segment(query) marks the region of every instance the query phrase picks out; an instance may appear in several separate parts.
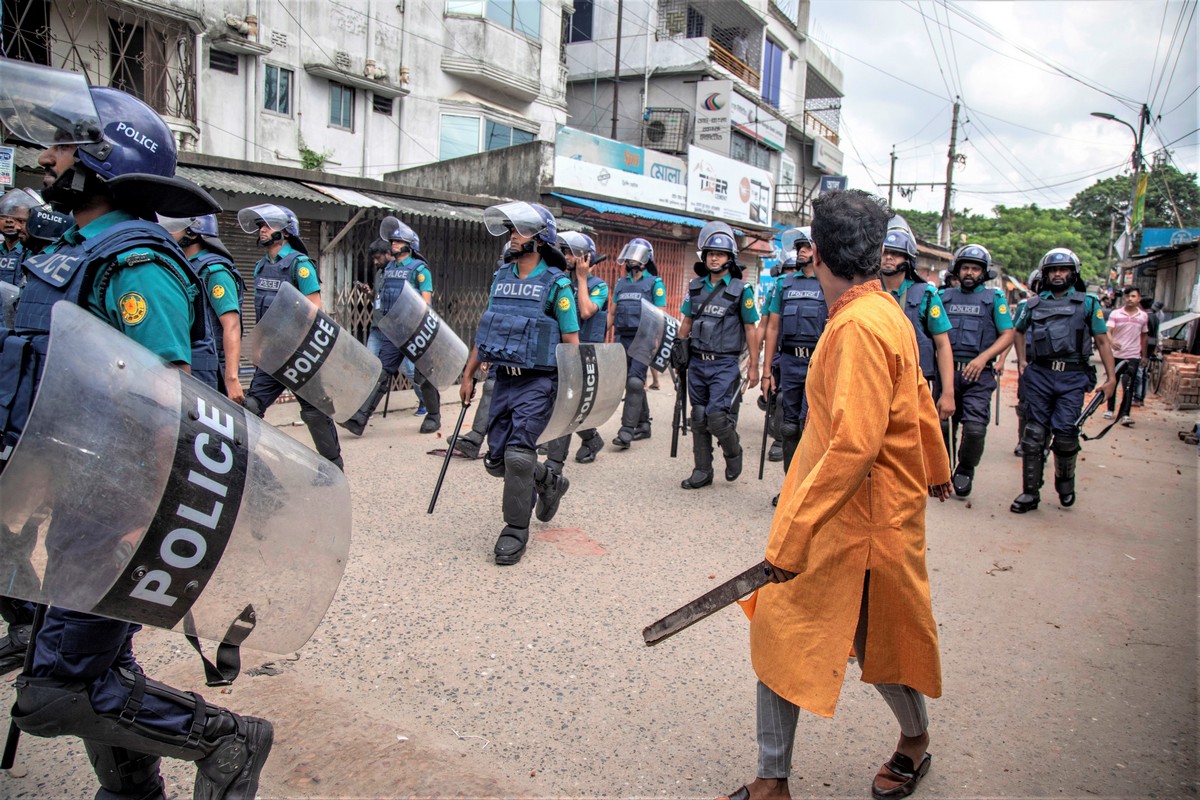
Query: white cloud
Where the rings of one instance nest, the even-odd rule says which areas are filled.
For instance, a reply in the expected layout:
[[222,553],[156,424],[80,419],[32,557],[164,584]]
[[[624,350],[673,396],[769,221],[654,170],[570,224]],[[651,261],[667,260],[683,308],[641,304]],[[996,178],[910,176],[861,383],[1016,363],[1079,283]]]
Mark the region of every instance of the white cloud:
[[[998,204],[1064,206],[1075,193],[1097,180],[1128,168],[1134,137],[1124,125],[1091,117],[1091,111],[1109,112],[1136,126],[1139,103],[1147,102],[1155,115],[1163,115],[1156,131],[1146,128],[1143,149],[1147,157],[1165,142],[1181,139],[1172,146],[1175,162],[1187,172],[1200,170],[1199,95],[1177,107],[1198,84],[1197,57],[1200,28],[1193,2],[952,2],[949,8],[936,0],[814,0],[811,15],[818,37],[846,53],[837,58],[845,73],[842,146],[852,185],[867,188],[887,182],[891,147],[897,145],[896,181],[943,182],[950,123],[948,84],[964,98],[959,143],[968,163],[955,174],[957,208],[985,209]],[[980,19],[1010,41],[1060,66],[1080,80],[1071,80],[960,16],[955,8]],[[898,197],[897,205],[940,211],[943,190],[921,187],[909,202]],[[1171,48],[1170,63],[1180,56],[1168,91],[1169,64],[1160,83],[1175,24],[1183,12],[1183,29],[1193,15],[1187,40]],[[1134,102],[1125,103],[1104,94],[1104,90]]]

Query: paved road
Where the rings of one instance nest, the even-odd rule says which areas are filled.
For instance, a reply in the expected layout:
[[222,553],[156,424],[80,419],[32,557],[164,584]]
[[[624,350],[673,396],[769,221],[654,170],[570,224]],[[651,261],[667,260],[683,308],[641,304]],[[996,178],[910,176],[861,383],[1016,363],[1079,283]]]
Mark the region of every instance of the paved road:
[[[691,493],[677,488],[691,462],[668,457],[671,396],[667,386],[650,394],[655,437],[623,453],[606,447],[593,466],[567,465],[572,486],[552,524],[538,524],[522,564],[502,569],[490,563],[502,486],[476,463],[455,459],[435,516],[424,513],[439,461],[425,452],[445,441],[417,434],[410,393],[396,394],[388,419],[375,419],[363,439],[344,438],[345,458],[354,496],[355,535],[350,563],[338,596],[314,639],[290,660],[248,650],[243,666],[268,668],[208,698],[276,721],[277,739],[260,797],[717,797],[754,776],[753,686],[744,617],[732,608],[652,649],[640,642],[643,626],[761,558],[782,471],[770,464],[766,482],[754,479],[761,416],[748,402],[740,425],[749,458],[741,480]],[[1197,792],[1197,453],[1175,437],[1195,416],[1152,404],[1136,413],[1137,425],[1084,446],[1077,507],[1065,511],[1048,499],[1036,513],[1017,517],[1007,510],[1019,487],[1010,378],[1005,381],[1002,426],[992,428],[974,498],[929,507],[929,563],[945,673],[945,697],[931,703],[934,764],[919,797],[1194,797]],[[793,792],[818,797],[866,797],[876,766],[890,754],[897,733],[884,705],[851,667],[835,720],[801,717]],[[0,797],[91,798],[95,786],[80,745],[24,739],[14,775],[0,775]],[[180,686],[203,687],[198,662],[178,636],[146,630],[137,649],[149,673]],[[174,762],[164,772],[178,797],[190,796],[191,767]],[[293,406],[271,410],[270,420],[307,443]],[[616,434],[616,421],[601,427],[607,441]]]

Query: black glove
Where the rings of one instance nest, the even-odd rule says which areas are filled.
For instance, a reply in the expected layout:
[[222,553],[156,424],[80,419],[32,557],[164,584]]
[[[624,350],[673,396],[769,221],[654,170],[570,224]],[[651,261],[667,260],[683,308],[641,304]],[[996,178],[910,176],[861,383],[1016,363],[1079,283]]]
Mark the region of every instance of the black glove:
[[671,364],[676,370],[686,369],[690,356],[688,339],[678,339],[672,344],[671,357]]

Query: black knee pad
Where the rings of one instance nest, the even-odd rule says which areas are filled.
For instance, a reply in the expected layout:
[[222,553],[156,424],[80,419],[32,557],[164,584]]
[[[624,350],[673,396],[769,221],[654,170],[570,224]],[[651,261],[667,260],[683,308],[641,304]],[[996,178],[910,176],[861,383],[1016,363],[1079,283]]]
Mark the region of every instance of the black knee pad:
[[246,395],[244,401],[244,407],[251,413],[261,418],[264,416],[265,411],[262,407],[258,399],[250,395]]
[[491,476],[499,478],[503,478],[506,474],[505,461],[503,458],[495,459],[494,460],[490,452],[484,459],[484,469]]
[[631,375],[630,374],[627,378],[626,388],[628,392],[640,394],[644,389],[645,384],[644,379]]
[[708,415],[708,430],[719,438],[726,435],[734,429],[736,425],[736,419],[732,415],[725,411],[717,410]]
[[799,421],[789,421],[785,419],[780,422],[779,438],[784,440],[799,439],[801,434],[801,426]]
[[693,406],[691,410],[691,426],[693,430],[701,432],[709,432],[708,419],[704,407],[700,406]]
[[1025,427],[1024,435],[1021,441],[1023,452],[1030,455],[1035,455],[1040,454],[1044,451],[1049,432],[1041,425],[1031,420],[1027,420]]
[[1074,433],[1069,434],[1057,431],[1053,433],[1053,440],[1051,446],[1051,450],[1057,455],[1067,456],[1077,454],[1081,449],[1081,443],[1078,434]]

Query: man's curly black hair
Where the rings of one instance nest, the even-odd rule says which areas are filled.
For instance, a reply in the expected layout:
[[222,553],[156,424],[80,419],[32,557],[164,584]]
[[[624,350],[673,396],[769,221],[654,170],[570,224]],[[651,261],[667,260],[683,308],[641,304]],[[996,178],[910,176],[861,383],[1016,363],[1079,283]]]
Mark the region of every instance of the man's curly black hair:
[[812,238],[823,262],[836,275],[847,280],[853,280],[859,275],[874,276],[880,269],[881,251],[891,213],[884,200],[861,190],[830,191],[813,201]]

